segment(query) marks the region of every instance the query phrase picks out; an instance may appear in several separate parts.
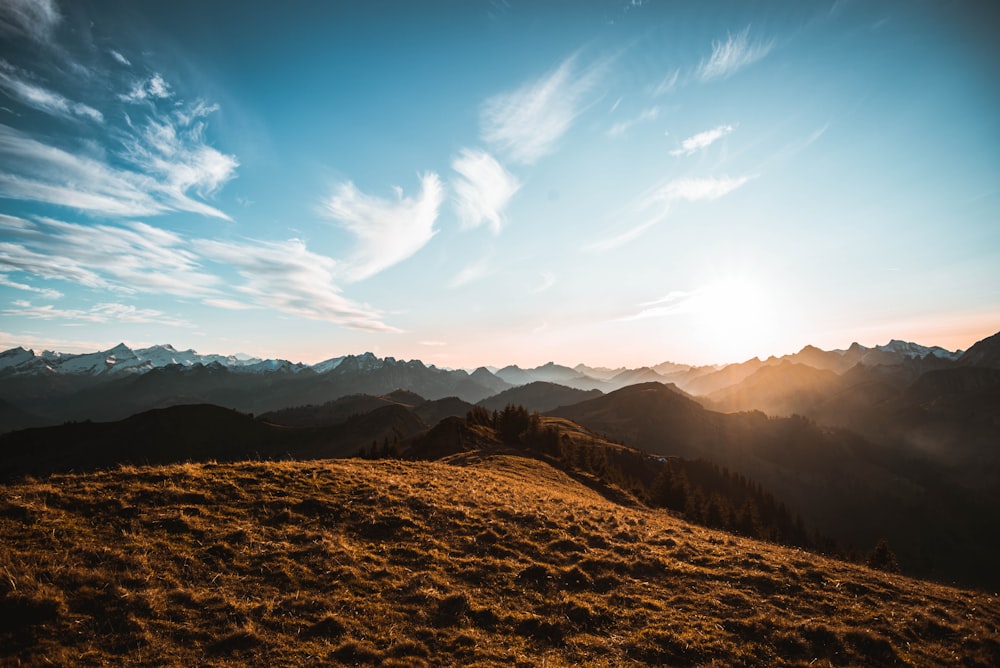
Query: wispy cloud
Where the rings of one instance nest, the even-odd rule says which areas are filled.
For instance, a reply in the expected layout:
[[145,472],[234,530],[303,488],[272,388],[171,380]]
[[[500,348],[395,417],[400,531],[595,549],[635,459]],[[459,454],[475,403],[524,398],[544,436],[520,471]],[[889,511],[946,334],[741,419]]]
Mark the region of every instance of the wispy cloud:
[[[278,242],[224,242],[212,240],[198,240],[193,243],[195,249],[203,256],[232,268],[244,279],[244,283],[236,287],[237,291],[249,297],[255,304],[305,318],[332,322],[356,330],[375,332],[396,332],[401,331],[382,322],[380,314],[371,308],[345,298],[334,281],[338,269],[335,261],[328,257],[311,252],[300,239]],[[224,301],[213,300],[211,305],[227,307]]]
[[661,97],[675,90],[678,84],[680,76],[680,69],[675,69],[673,72],[669,73],[656,84],[647,88],[647,92],[654,98]]
[[569,129],[603,74],[606,64],[602,62],[583,69],[577,67],[577,57],[573,55],[562,62],[556,69],[539,79],[527,83],[513,91],[497,95],[486,100],[481,112],[481,126],[483,139],[503,151],[514,161],[528,165],[553,151],[557,142]]
[[225,298],[210,298],[202,300],[202,303],[206,305],[227,310],[250,310],[257,307],[242,301]]
[[169,316],[161,311],[153,309],[138,308],[132,305],[116,303],[100,303],[88,309],[62,309],[49,305],[35,305],[25,300],[16,300],[3,313],[9,316],[46,320],[63,320],[104,324],[109,323],[129,323],[152,324],[181,327],[191,327],[191,322]]
[[602,252],[621,246],[636,239],[669,216],[673,205],[677,202],[684,201],[693,202],[717,199],[739,188],[753,178],[752,176],[728,177],[719,177],[674,179],[656,186],[648,190],[627,206],[617,218],[632,222],[626,229],[610,237],[596,241],[584,246],[584,250]]
[[754,177],[750,176],[730,177],[721,177],[695,178],[684,178],[672,180],[652,190],[643,200],[646,206],[658,203],[664,203],[668,204],[677,201],[696,201],[717,199],[744,185]]
[[204,124],[196,120],[218,107],[207,107],[200,101],[192,110],[175,113],[172,117],[151,118],[134,139],[126,144],[125,157],[137,166],[144,173],[156,176],[166,192],[178,199],[186,198],[185,193],[192,190],[202,197],[211,196],[234,176],[239,163],[234,156],[225,154],[206,143],[204,137]]
[[[309,251],[301,240],[224,242],[205,239],[188,239],[174,233],[139,222],[123,226],[101,225],[80,225],[47,219],[29,221],[0,215],[0,232],[12,241],[0,242],[0,277],[19,272],[42,279],[61,280],[99,290],[123,294],[140,293],[169,295],[202,301],[205,305],[233,310],[261,307],[311,319],[322,320],[364,331],[392,332],[398,330],[383,323],[379,312],[343,297],[334,281],[339,269],[334,259]],[[72,310],[61,311],[52,307],[33,307],[17,314],[36,318],[51,314],[69,318]],[[239,284],[224,279],[214,269],[236,272],[244,281]],[[234,292],[247,298],[233,300]],[[209,265],[221,265],[210,270]]]
[[437,173],[422,174],[420,194],[415,197],[404,197],[401,189],[396,187],[396,199],[385,199],[365,194],[359,191],[351,181],[337,185],[334,194],[324,204],[324,212],[355,236],[357,245],[340,270],[350,281],[358,281],[369,277],[410,257],[424,246],[436,233],[434,226],[443,197],[443,188]]
[[618,321],[631,321],[656,317],[663,317],[691,312],[697,310],[705,289],[691,291],[673,291],[660,299],[639,304],[640,311],[632,315],[621,318]]
[[131,62],[122,54],[118,51],[110,48],[109,52],[112,57],[120,64],[126,66],[131,66]]
[[728,77],[747,66],[765,57],[773,47],[773,41],[750,41],[750,27],[748,26],[737,35],[729,35],[725,41],[713,41],[713,50],[711,56],[700,63],[696,73],[702,81]]
[[612,125],[607,134],[611,137],[619,137],[624,135],[629,129],[638,124],[654,120],[658,118],[660,113],[660,109],[657,105],[642,110],[638,116]]
[[150,77],[135,81],[129,93],[119,95],[119,98],[125,101],[134,103],[141,102],[151,99],[165,99],[172,96],[171,87],[159,73],[154,73]]
[[489,275],[493,271],[487,257],[473,262],[469,264],[459,271],[448,283],[448,287],[453,289],[458,288],[479,280]]
[[61,15],[54,0],[4,0],[0,5],[0,32],[10,35],[23,35],[40,42],[48,42],[56,25],[61,21]]
[[204,142],[202,124],[183,126],[169,119],[153,119],[128,140],[125,157],[137,167],[138,171],[113,167],[103,160],[75,153],[41,142],[5,125],[0,125],[0,196],[44,202],[109,216],[135,216],[159,214],[169,211],[186,211],[229,220],[228,216],[220,210],[188,195],[191,190],[203,197],[211,195],[234,176],[238,163],[235,157],[221,153]]
[[48,288],[40,288],[15,281],[6,274],[0,272],[0,286],[8,287],[24,291],[38,294],[49,299],[58,299],[64,296],[60,291]]
[[734,130],[734,126],[730,125],[720,125],[716,127],[696,134],[683,140],[680,147],[670,152],[671,155],[678,156],[686,156],[691,155],[698,151],[708,147],[713,143],[729,134]]
[[187,242],[179,235],[138,222],[123,227],[106,225],[82,225],[46,219],[19,225],[9,225],[9,219],[0,220],[0,229],[11,242],[0,243],[0,270],[22,272],[45,279],[59,279],[88,287],[124,293],[138,292],[193,297],[214,295],[216,288],[221,282],[217,277],[202,270],[197,257],[187,246]]
[[463,228],[471,228],[487,223],[494,234],[500,233],[505,221],[504,211],[510,200],[521,186],[520,182],[487,152],[479,150],[463,149],[452,162],[452,169],[460,175],[452,184],[452,189],[455,195],[455,209]]
[[99,123],[104,122],[104,116],[100,111],[88,105],[78,102],[73,102],[60,94],[27,80],[17,69],[4,60],[0,58],[0,89],[23,104],[52,115],[68,118],[80,117],[89,119]]
[[639,237],[649,229],[666,217],[665,212],[640,223],[614,236],[593,242],[585,246],[583,250],[598,252],[606,251],[626,244]]

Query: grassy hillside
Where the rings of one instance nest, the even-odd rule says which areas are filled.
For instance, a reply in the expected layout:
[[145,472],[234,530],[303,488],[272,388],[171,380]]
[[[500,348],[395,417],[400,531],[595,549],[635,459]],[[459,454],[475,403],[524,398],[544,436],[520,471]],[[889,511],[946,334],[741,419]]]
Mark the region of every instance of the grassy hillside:
[[616,505],[541,462],[472,452],[456,455],[443,462],[338,461],[183,464],[31,479],[1,487],[0,521],[0,662],[28,665],[544,665],[946,665],[991,666],[1000,664],[1000,602],[994,597],[913,580],[692,526],[661,511]]

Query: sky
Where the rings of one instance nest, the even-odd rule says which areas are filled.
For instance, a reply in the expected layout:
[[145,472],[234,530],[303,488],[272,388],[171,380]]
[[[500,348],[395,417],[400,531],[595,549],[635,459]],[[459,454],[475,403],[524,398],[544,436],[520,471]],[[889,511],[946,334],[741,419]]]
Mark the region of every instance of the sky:
[[791,353],[808,344],[830,349],[887,343],[892,338],[962,350],[1000,329],[1000,9],[988,1],[590,2],[250,2],[6,0],[0,4],[0,345],[75,352],[166,343],[207,353],[241,353],[310,363],[364,351],[451,368],[555,363],[637,367],[668,361],[707,365]]

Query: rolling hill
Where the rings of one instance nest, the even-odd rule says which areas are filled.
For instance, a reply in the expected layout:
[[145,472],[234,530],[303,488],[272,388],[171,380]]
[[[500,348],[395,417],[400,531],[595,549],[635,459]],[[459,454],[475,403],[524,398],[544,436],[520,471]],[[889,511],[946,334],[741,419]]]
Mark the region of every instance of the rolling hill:
[[515,405],[522,406],[532,411],[545,412],[561,406],[573,404],[603,394],[600,390],[583,390],[543,381],[535,381],[530,383],[509,389],[481,401],[477,404],[491,410],[499,410],[508,405]]
[[1000,664],[1000,605],[995,597],[932,584],[694,526],[664,512],[615,504],[539,461],[469,452],[440,462],[340,461],[215,463],[118,468],[98,473],[53,476],[4,485],[0,505],[0,660],[11,665],[382,665],[386,666],[547,665],[905,666],[960,665],[985,667]]

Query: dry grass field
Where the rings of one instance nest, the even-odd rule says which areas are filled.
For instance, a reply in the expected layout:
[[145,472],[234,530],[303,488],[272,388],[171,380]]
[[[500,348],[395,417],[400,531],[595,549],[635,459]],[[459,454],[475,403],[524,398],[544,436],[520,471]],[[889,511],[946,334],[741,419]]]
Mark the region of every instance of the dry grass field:
[[1000,598],[986,594],[949,588],[693,526],[662,511],[616,505],[541,462],[516,457],[468,453],[437,462],[337,460],[185,464],[28,479],[0,487],[0,661],[8,665],[258,665],[785,666],[1000,665]]

